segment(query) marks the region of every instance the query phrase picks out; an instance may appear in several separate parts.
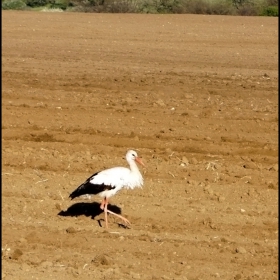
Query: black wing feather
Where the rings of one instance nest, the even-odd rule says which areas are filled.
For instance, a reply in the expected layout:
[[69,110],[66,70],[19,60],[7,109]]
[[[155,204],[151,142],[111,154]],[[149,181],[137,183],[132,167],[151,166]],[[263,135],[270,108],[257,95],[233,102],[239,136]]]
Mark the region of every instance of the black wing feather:
[[90,183],[90,182],[94,176],[95,176],[100,172],[97,172],[91,176],[82,184],[68,196],[72,199],[73,199],[82,195],[89,194],[93,194],[95,195],[103,191],[108,190],[114,189],[116,187],[106,185],[104,184],[94,184]]

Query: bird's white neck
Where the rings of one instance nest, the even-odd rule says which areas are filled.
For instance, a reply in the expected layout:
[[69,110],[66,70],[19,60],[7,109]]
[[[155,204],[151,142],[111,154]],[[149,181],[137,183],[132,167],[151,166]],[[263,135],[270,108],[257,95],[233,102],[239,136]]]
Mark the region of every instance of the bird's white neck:
[[139,170],[137,165],[135,161],[133,160],[129,160],[131,161],[128,161],[130,168],[132,172],[139,172]]
[[142,176],[136,163],[134,160],[129,160],[131,161],[128,161],[130,168],[131,172],[136,175],[137,175],[142,178]]
[[130,167],[131,175],[131,188],[135,188],[133,187],[137,186],[141,187],[143,184],[143,179],[142,174],[141,174],[135,161],[133,160],[129,160],[131,161],[128,161]]

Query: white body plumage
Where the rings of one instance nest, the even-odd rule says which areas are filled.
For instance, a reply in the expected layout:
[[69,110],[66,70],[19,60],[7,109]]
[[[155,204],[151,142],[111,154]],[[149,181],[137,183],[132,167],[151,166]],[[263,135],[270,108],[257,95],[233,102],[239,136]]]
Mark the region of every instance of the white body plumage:
[[99,196],[108,198],[114,195],[120,190],[123,188],[132,189],[136,187],[142,187],[143,183],[143,178],[137,167],[135,163],[133,162],[135,165],[137,169],[131,170],[127,168],[123,167],[116,167],[104,170],[92,177],[89,182],[94,185],[104,185],[113,187],[113,188],[109,190],[105,190],[97,194],[99,195]]
[[90,177],[73,192],[69,195],[72,199],[79,196],[86,194],[97,194],[102,197],[107,199],[112,196],[116,194],[119,190],[123,188],[132,189],[136,187],[142,187],[143,183],[143,178],[137,166],[136,162],[145,165],[143,163],[135,151],[129,150],[126,155],[126,159],[130,167],[131,168],[121,167],[115,167],[98,172],[94,174]]

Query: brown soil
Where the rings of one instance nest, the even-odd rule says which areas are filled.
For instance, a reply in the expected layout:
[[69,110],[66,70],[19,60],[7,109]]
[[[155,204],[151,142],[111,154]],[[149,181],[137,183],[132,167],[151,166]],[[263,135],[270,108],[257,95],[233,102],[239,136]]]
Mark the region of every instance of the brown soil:
[[[278,18],[186,15],[138,15],[23,12],[3,11],[2,62],[2,279],[236,279],[278,279],[278,51]],[[129,148],[135,149],[146,164],[146,169],[141,168],[145,182],[143,189],[123,190],[111,199],[111,208],[120,212],[132,222],[131,228],[123,228],[119,220],[109,216],[109,231],[104,228],[104,214],[99,209],[100,197],[81,197],[71,201],[67,196],[81,183],[94,172],[117,165],[126,165],[124,155]]]

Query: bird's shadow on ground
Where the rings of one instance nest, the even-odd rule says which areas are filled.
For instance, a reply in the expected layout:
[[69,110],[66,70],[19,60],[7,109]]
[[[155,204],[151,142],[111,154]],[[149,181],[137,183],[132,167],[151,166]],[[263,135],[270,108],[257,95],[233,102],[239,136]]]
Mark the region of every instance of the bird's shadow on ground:
[[[81,202],[71,205],[67,210],[63,211],[63,210],[58,213],[59,216],[68,216],[75,217],[79,216],[84,215],[93,219],[97,216],[104,212],[100,207],[100,203],[94,202]],[[115,205],[108,204],[108,210],[109,210],[117,214],[121,214],[121,208]],[[101,226],[100,220],[98,220],[99,225]]]

